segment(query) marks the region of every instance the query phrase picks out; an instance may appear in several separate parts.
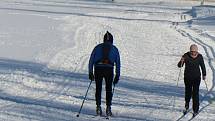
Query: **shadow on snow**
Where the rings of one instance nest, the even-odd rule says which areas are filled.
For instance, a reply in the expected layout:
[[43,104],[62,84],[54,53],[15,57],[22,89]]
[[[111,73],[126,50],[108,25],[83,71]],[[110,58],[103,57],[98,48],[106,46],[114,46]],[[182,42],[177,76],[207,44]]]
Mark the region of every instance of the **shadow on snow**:
[[[35,77],[32,75],[37,75],[37,78],[41,78],[41,81],[46,81],[48,82],[54,78],[59,80],[53,83],[59,84],[66,79],[70,80],[70,82],[78,80],[77,83],[81,83],[85,85],[87,89],[89,83],[87,74],[84,74],[52,69],[47,68],[45,64],[23,61],[0,58],[0,74],[9,74],[11,73],[16,74],[17,71],[23,71],[31,74],[25,75],[25,73],[21,73],[25,76],[30,76]],[[69,112],[77,113],[80,107],[83,97],[86,90],[85,89],[80,91],[84,94],[82,96],[72,96],[75,94],[70,94],[65,96],[71,96],[80,100],[80,104],[72,104],[61,102],[55,100],[39,98],[34,99],[29,97],[23,96],[19,96],[13,95],[8,93],[3,90],[0,90],[0,98],[1,100],[19,104],[22,105],[29,105],[25,108],[35,108],[32,110],[39,110],[38,107],[43,107],[41,110],[44,111],[51,110],[57,114],[60,113],[53,109],[63,110]],[[183,97],[183,87],[177,87],[173,85],[169,85],[168,83],[164,83],[162,82],[149,80],[139,79],[128,77],[122,77],[119,83],[116,88],[122,88],[129,91],[140,92],[144,92],[149,93],[155,95],[169,97],[175,96],[180,98]],[[41,116],[41,118],[57,120],[67,120],[68,118],[75,117],[68,114],[64,117],[59,118],[55,115],[49,115],[45,117],[43,114],[34,113],[28,114],[30,113],[30,109],[23,114],[21,113],[26,109],[18,108],[11,108],[18,111],[15,114],[19,113],[26,116],[31,115],[33,116],[28,116],[32,118],[38,117],[35,119],[40,120],[38,116]],[[133,106],[143,106],[156,109],[161,108],[168,110],[171,109],[157,105],[151,105],[147,106],[146,104],[134,104]],[[89,115],[94,115],[94,109],[86,107],[85,106],[82,113]],[[47,89],[48,94],[53,93],[60,95],[65,93],[59,93],[55,91],[51,92]],[[71,83],[67,83],[70,85],[62,85],[64,86],[68,86],[68,88],[75,88]],[[117,105],[121,105],[120,102],[113,102]],[[137,119],[137,117],[130,117],[132,119]],[[94,101],[91,95],[91,100],[88,101]],[[144,117],[140,120],[143,120],[147,117]],[[77,89],[81,90],[79,86]],[[1,110],[5,110],[2,107]],[[129,118],[125,116],[124,116],[124,118]],[[1,82],[5,80],[0,80]],[[131,106],[129,104],[126,106]],[[34,90],[33,88],[30,90]],[[7,83],[7,81],[4,82]]]

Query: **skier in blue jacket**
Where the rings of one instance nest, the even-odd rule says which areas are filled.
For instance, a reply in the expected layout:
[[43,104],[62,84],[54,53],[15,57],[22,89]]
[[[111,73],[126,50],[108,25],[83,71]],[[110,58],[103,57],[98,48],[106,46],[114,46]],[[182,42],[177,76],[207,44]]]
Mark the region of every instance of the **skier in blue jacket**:
[[[107,31],[105,35],[104,36],[103,43],[97,45],[93,50],[90,57],[89,64],[89,78],[90,80],[94,80],[95,78],[96,87],[96,91],[95,95],[96,101],[96,106],[97,104],[96,111],[97,115],[102,115],[101,104],[101,98],[102,84],[103,78],[104,78],[106,86],[106,114],[107,116],[111,116],[112,114],[111,110],[112,98],[113,94],[112,93],[112,82],[114,85],[118,83],[120,75],[120,57],[119,52],[116,46],[113,45],[113,38],[112,34]],[[116,66],[115,71],[115,78],[114,75],[114,65]]]

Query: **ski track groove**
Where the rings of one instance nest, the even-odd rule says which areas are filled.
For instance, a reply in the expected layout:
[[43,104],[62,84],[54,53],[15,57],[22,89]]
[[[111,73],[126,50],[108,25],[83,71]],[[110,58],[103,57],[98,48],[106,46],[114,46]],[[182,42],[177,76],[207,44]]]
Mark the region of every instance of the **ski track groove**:
[[[37,79],[37,81],[41,81],[41,82],[53,79],[55,80],[54,82],[55,84],[56,80],[62,82],[62,85],[58,85],[55,89],[53,93],[52,91],[51,89],[49,92],[49,89],[42,91],[44,92],[48,91],[47,95],[39,97],[39,96],[36,98],[40,99],[38,98],[48,97],[48,101],[49,100],[53,101],[54,100],[65,93],[70,89],[70,77],[62,76],[64,77],[59,78],[57,74],[52,74],[52,78],[48,77],[37,77],[36,73],[31,75],[31,77]],[[122,30],[125,31],[129,31],[129,27],[121,25],[120,23],[120,29],[115,28],[112,28],[111,25],[110,21],[107,22],[110,23],[106,25],[99,23],[101,28],[103,28],[104,31],[108,30],[107,29],[116,34],[113,34],[121,41],[117,42],[121,47],[122,52],[125,53],[126,61],[128,56],[130,54],[129,51],[126,46],[126,42],[120,34]],[[177,31],[183,35],[181,36],[185,36],[188,37],[193,41],[199,45],[201,45],[204,49],[208,58],[210,57],[209,52],[208,54],[209,49],[213,54],[213,58],[215,57],[215,53],[212,47],[213,46],[208,45],[201,40],[197,38],[193,38],[190,34],[185,31],[181,30]],[[84,55],[80,51],[80,54],[78,55],[78,59],[73,59],[77,62],[73,71],[75,73],[82,72],[86,66],[87,66],[88,62],[87,60],[89,56],[88,54]],[[84,49],[83,46],[85,43],[85,38],[79,39],[82,37],[77,36],[77,35],[81,35],[85,33],[93,33],[93,31],[87,32],[89,31],[84,31],[84,29],[89,28],[83,26],[82,28],[78,28],[78,30],[75,37],[76,37],[76,40],[82,40],[79,44],[76,43],[76,47]],[[43,3],[43,2],[62,3],[66,4],[65,7],[67,4],[71,4],[71,2],[62,2],[46,0],[31,0],[34,1],[39,2]],[[209,58],[209,65],[213,72],[213,80],[215,81],[214,76],[215,78],[215,70],[213,65],[212,64],[212,59],[210,60]],[[120,118],[129,118],[139,120],[144,120],[144,119],[136,117],[123,116],[121,117],[120,115]],[[99,38],[103,37],[103,33],[101,32],[98,37],[97,36],[96,32],[94,35],[95,38]],[[50,106],[53,105],[55,104],[47,105],[39,105],[38,103],[39,106],[56,108],[55,106]],[[146,97],[147,96],[141,95],[145,100],[145,102],[149,105],[150,103]],[[159,108],[159,106],[162,107],[169,106],[162,103],[159,103],[157,107]],[[168,77],[168,73],[166,76],[165,73],[158,73],[159,77],[160,76]],[[59,118],[56,117],[58,116],[53,116],[57,119],[54,120],[63,120],[65,119],[63,117]],[[39,120],[39,119],[32,117],[24,117],[33,120]],[[130,71],[129,68],[123,66],[122,68],[126,70]],[[147,78],[147,75],[151,75],[149,71],[148,74],[144,75],[143,78]],[[35,89],[31,87],[24,85],[25,86],[34,91],[35,91]],[[212,87],[210,91],[211,93],[214,87],[214,81]],[[70,58],[66,58],[65,61],[70,61]],[[29,75],[22,74],[24,75],[21,76],[28,77],[29,77]],[[207,107],[210,104],[203,106],[203,108],[202,109]],[[153,113],[153,110],[148,113],[149,114]],[[134,57],[131,57],[135,60],[138,60]],[[50,117],[52,116],[47,116],[47,120]],[[172,100],[172,96],[171,98],[170,96],[169,100]],[[13,116],[18,118],[21,114],[18,116]],[[34,5],[38,5],[37,3],[35,4],[31,4]],[[50,96],[51,93],[55,94]],[[166,22],[170,24],[170,21]],[[61,56],[65,58],[63,55],[59,55]],[[161,67],[156,68],[159,69],[163,67]],[[120,87],[120,91],[124,91],[121,89]],[[126,99],[122,101],[126,102]],[[130,105],[131,106],[132,105],[128,103],[128,105]],[[61,109],[64,110],[68,110],[66,109]],[[121,31],[119,30],[123,28]],[[92,39],[93,41],[96,39]],[[124,90],[125,92],[128,90]],[[68,120],[66,119],[64,120],[66,121]],[[102,39],[98,40],[101,41]],[[83,55],[84,56],[79,56],[81,55]],[[13,106],[13,103],[12,105],[9,106]],[[150,77],[150,78],[154,79],[151,77]],[[175,104],[175,102],[172,103]],[[49,113],[50,112],[46,113],[49,114]],[[110,20],[112,19],[111,17]],[[60,93],[55,93],[58,92]],[[75,98],[77,97],[72,97]]]

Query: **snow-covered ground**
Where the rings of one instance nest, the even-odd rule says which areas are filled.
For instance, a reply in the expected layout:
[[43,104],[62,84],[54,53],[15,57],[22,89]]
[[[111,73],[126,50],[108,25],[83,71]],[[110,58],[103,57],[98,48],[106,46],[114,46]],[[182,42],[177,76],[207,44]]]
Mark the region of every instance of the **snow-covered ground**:
[[[114,43],[120,51],[121,59],[121,78],[119,83],[115,88],[112,109],[114,117],[109,120],[118,121],[176,121],[181,117],[184,104],[184,94],[183,73],[180,75],[177,87],[177,82],[180,70],[176,66],[183,53],[189,51],[189,46],[194,43],[198,44],[200,53],[203,54],[207,70],[207,78],[206,83],[209,90],[206,96],[207,89],[203,80],[200,87],[200,114],[192,120],[203,121],[215,121],[215,94],[214,90],[215,76],[215,8],[213,2],[206,2],[207,6],[199,6],[200,1],[146,0],[116,0],[113,2],[109,0],[1,0],[0,3],[0,115],[0,121],[86,121],[107,120],[102,117],[94,117],[95,113],[95,103],[94,99],[95,87],[94,81],[92,84],[82,111],[80,117],[76,117],[88,86],[90,82],[88,79],[88,62],[90,54],[95,45],[102,42],[104,33],[108,30],[114,35]],[[103,89],[102,107],[105,112],[105,89]],[[191,117],[191,114],[180,119],[186,121]]]

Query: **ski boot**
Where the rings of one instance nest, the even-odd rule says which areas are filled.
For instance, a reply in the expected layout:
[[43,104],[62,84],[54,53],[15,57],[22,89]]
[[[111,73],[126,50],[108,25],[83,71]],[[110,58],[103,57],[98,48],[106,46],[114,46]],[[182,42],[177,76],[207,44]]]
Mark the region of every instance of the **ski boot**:
[[101,106],[97,106],[96,109],[96,114],[101,116],[102,115],[102,111]]
[[194,111],[193,114],[193,119],[198,113],[198,111]]
[[189,107],[189,105],[187,104],[185,104],[185,109],[183,110],[183,114],[186,115],[188,111]]
[[198,112],[194,112],[193,115],[193,119],[198,113]]
[[183,115],[186,115],[188,111],[189,110],[185,109],[183,111]]
[[107,106],[106,111],[106,115],[108,116],[112,116],[111,107],[109,106]]

